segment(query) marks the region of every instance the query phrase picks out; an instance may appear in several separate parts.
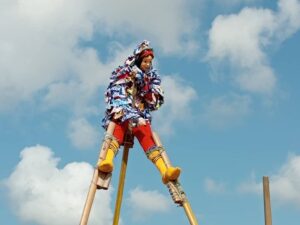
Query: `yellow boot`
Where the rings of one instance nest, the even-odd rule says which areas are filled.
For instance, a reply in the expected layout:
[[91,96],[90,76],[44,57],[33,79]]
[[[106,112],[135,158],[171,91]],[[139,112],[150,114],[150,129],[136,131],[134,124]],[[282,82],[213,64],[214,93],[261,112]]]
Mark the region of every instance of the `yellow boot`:
[[107,173],[112,172],[114,167],[113,162],[114,157],[118,151],[119,147],[119,145],[117,141],[116,140],[112,140],[110,144],[108,150],[107,148],[107,153],[105,159],[101,161],[98,165],[98,169],[103,172]]
[[169,183],[167,182],[175,180],[179,177],[181,170],[179,167],[167,167],[163,159],[162,158],[160,153],[159,150],[154,150],[156,151],[151,152],[148,157],[156,166],[158,169],[162,177],[162,180],[164,184]]

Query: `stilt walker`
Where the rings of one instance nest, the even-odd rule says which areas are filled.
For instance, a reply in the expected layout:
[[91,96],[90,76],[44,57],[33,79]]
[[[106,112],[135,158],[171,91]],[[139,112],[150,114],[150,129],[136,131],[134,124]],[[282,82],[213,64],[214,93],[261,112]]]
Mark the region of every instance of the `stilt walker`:
[[193,213],[191,207],[178,178],[181,172],[180,167],[173,167],[156,133],[152,132],[151,123],[152,118],[150,112],[159,109],[164,102],[164,94],[160,86],[161,80],[157,72],[152,66],[152,61],[154,57],[153,49],[149,45],[149,41],[143,41],[126,60],[123,66],[120,66],[113,71],[110,79],[110,83],[105,94],[107,106],[102,126],[107,130],[103,143],[86,202],[82,216],[80,225],[86,225],[95,194],[96,189],[108,189],[114,167],[113,160],[119,150],[119,146],[124,145],[124,149],[120,173],[118,190],[114,216],[113,225],[118,225],[121,206],[127,166],[129,149],[133,146],[133,137],[136,137],[148,158],[157,168],[161,175],[162,182],[167,186],[174,202],[180,206],[183,207],[191,225],[198,225],[196,218]]

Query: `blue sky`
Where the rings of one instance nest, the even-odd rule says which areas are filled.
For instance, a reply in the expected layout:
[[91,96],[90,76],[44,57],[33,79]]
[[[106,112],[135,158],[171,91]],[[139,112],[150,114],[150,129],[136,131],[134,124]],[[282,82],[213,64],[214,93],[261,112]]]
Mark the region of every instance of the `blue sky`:
[[[262,177],[269,176],[272,202],[273,224],[298,225],[300,218],[300,132],[299,81],[300,0],[212,0],[191,1],[175,0],[132,1],[128,2],[93,0],[84,1],[48,0],[1,0],[0,15],[0,147],[2,152],[0,168],[0,223],[8,225],[73,225],[79,222],[104,132],[100,125],[105,106],[103,96],[111,71],[125,60],[139,42],[145,39],[150,41],[155,50],[155,66],[161,75],[167,101],[161,109],[153,114],[153,127],[160,136],[172,162],[182,168],[181,180],[200,225],[264,224]],[[189,224],[183,210],[174,205],[154,166],[147,159],[136,142],[130,154],[121,217],[121,225],[175,224]],[[116,166],[110,190],[97,192],[89,224],[107,225],[111,223],[113,213],[121,155],[114,160]]]

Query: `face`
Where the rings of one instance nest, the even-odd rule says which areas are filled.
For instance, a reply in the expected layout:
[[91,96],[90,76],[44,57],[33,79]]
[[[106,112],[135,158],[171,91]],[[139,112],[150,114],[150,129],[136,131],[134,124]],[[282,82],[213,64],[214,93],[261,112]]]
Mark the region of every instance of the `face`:
[[153,59],[151,55],[147,56],[143,58],[141,63],[140,68],[143,72],[145,72],[149,70],[152,64],[152,61]]

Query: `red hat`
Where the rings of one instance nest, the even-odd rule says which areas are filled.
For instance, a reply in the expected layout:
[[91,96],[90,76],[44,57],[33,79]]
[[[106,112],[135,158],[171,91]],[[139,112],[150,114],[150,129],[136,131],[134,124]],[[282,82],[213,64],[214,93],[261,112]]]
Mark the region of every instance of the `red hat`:
[[151,55],[152,57],[153,58],[154,58],[154,54],[153,49],[149,49],[151,48],[147,49],[144,50],[140,53],[138,58],[143,59],[143,58],[148,56]]

